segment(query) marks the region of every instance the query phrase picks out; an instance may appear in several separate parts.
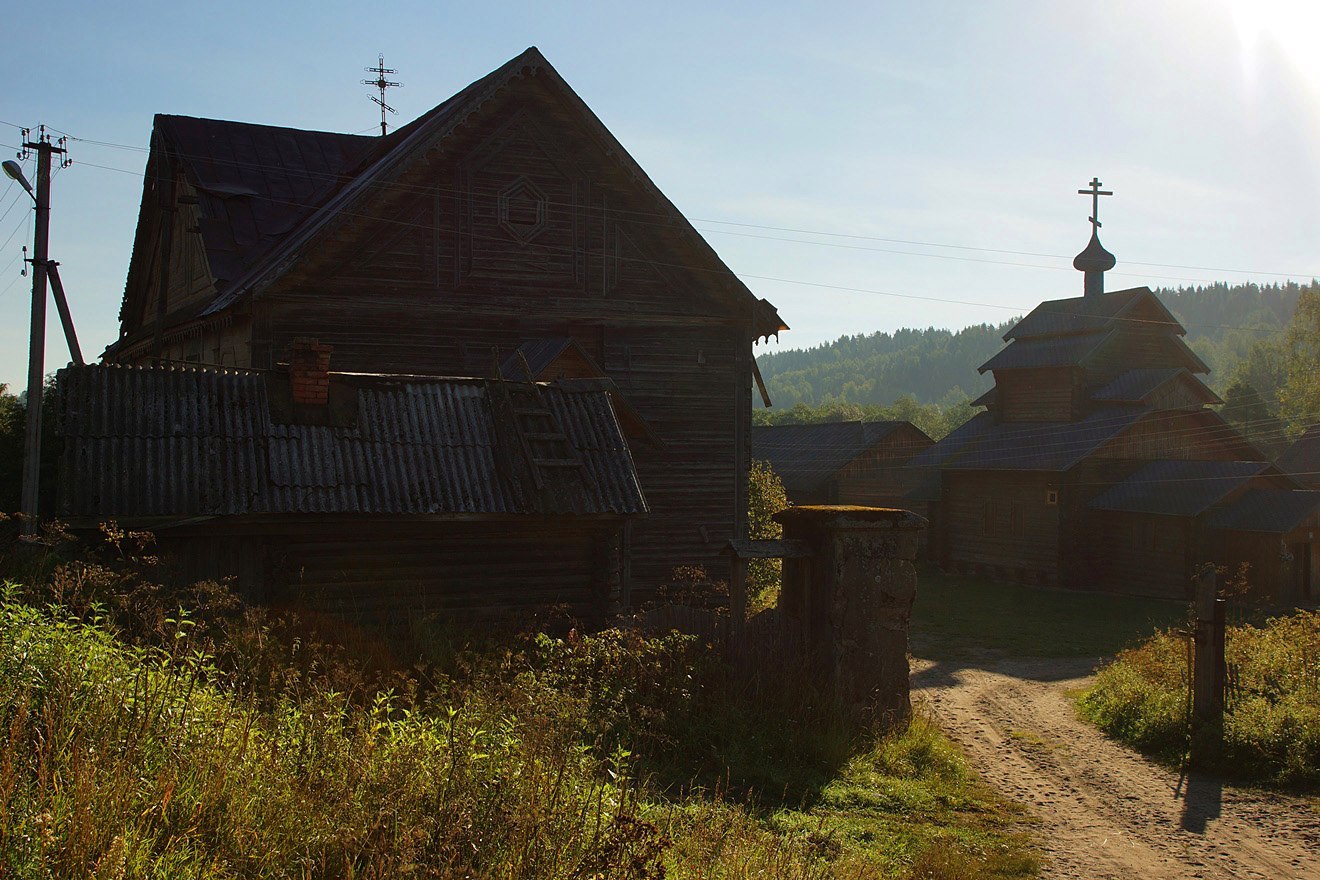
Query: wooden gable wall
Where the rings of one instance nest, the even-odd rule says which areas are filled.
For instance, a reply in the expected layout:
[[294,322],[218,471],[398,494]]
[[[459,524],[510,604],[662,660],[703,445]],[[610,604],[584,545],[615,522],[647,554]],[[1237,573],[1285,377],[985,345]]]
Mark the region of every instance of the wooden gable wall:
[[666,581],[677,565],[701,565],[716,579],[728,576],[721,547],[743,527],[751,402],[751,299],[735,300],[722,288],[727,274],[687,245],[660,208],[601,148],[575,115],[536,77],[527,77],[484,106],[478,116],[356,207],[282,278],[261,293],[253,304],[252,364],[264,368],[283,358],[293,337],[312,336],[334,346],[334,370],[492,376],[496,364],[529,338],[570,336],[604,369],[661,440],[662,447],[633,451],[652,514],[634,524],[631,558],[633,580],[641,593]]

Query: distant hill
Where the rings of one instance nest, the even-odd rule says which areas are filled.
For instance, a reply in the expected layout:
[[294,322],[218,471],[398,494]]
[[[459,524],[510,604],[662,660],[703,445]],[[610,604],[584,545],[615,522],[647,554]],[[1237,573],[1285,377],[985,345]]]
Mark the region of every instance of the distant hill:
[[[903,396],[912,396],[919,404],[946,403],[963,393],[974,398],[992,385],[991,375],[980,376],[976,369],[1004,345],[1002,336],[1017,318],[998,325],[982,324],[955,331],[933,328],[843,336],[833,342],[809,348],[769,353],[756,358],[776,410],[802,404],[813,407],[829,404],[888,405]],[[1293,282],[1265,286],[1220,284],[1172,289],[1156,289],[1156,293],[1187,329],[1187,341],[1212,369],[1207,383],[1222,393],[1237,364],[1246,357],[1252,344],[1271,335],[1253,330],[1280,331],[1287,326],[1303,287]]]

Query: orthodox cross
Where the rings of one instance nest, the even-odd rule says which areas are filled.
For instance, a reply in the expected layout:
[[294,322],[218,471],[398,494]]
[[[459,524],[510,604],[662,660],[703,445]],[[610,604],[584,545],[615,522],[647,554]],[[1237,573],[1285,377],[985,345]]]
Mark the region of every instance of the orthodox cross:
[[1078,194],[1087,195],[1091,195],[1093,200],[1092,216],[1089,218],[1096,229],[1100,228],[1102,225],[1098,218],[1098,198],[1101,196],[1113,196],[1113,191],[1104,191],[1100,189],[1101,183],[1095,176],[1090,183],[1090,188],[1078,190]]
[[378,67],[364,69],[368,72],[375,73],[378,77],[373,80],[362,80],[362,84],[374,86],[380,91],[379,97],[369,96],[371,100],[379,105],[381,109],[381,133],[384,137],[387,131],[386,111],[397,114],[396,110],[385,102],[386,90],[391,87],[402,87],[402,83],[386,80],[386,74],[395,74],[397,70],[384,67],[383,52],[378,59]]

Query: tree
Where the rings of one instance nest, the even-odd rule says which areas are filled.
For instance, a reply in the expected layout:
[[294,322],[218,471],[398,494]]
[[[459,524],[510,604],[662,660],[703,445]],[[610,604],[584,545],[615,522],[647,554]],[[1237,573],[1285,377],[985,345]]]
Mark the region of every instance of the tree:
[[[783,484],[768,462],[753,460],[749,472],[748,513],[748,536],[754,540],[776,540],[782,537],[782,526],[772,519],[773,514],[789,506]],[[749,608],[754,609],[774,604],[781,576],[781,559],[757,559],[749,562],[746,584]]]
[[1309,425],[1320,421],[1320,284],[1314,283],[1302,290],[1285,341],[1284,358],[1286,377],[1279,394],[1282,415],[1286,422],[1290,436],[1297,436]]

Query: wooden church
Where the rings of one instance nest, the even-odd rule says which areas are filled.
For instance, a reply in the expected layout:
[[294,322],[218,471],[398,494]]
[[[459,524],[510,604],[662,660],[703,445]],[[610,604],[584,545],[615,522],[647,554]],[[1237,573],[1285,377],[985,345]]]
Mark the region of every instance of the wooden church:
[[[1297,486],[1208,406],[1223,402],[1198,378],[1209,369],[1184,341],[1185,330],[1148,287],[1105,292],[1104,274],[1116,261],[1101,245],[1094,212],[1091,239],[1073,263],[1084,275],[1084,296],[1043,302],[1005,334],[1006,347],[979,368],[994,375],[995,386],[975,402],[986,410],[913,460],[912,467],[932,469],[938,476],[922,490],[932,519],[931,554],[943,567],[1023,582],[1182,597],[1200,563],[1242,561],[1223,551],[1250,529],[1262,529],[1277,551],[1268,566],[1256,559],[1259,591],[1284,601],[1310,595],[1314,581],[1312,545],[1320,509],[1320,493],[1296,493]],[[1260,493],[1253,503],[1287,509],[1287,516],[1226,515],[1249,493]],[[1106,195],[1093,180],[1089,196]],[[1295,561],[1282,568],[1273,562],[1290,557]],[[1243,540],[1259,550],[1260,539]]]
[[[331,405],[357,386],[433,387],[436,377],[465,377],[527,384],[576,383],[569,391],[606,395],[646,500],[628,490],[620,560],[623,595],[641,599],[666,582],[676,566],[704,566],[713,579],[727,578],[726,542],[744,535],[755,339],[787,329],[770,303],[757,297],[738,279],[536,48],[531,48],[386,137],[368,137],[178,116],[156,116],[117,340],[104,353],[106,363],[251,371],[284,388],[266,396],[288,398],[287,364],[299,339],[332,359],[324,371]],[[294,570],[359,582],[387,561],[338,535],[334,566],[312,560],[325,541],[285,561]],[[266,523],[265,541],[310,528],[305,515],[293,508]],[[579,442],[604,453],[622,477],[612,428]],[[359,431],[370,432],[378,415],[361,408],[310,420],[356,419]],[[436,413],[391,412],[398,425],[435,423]],[[390,391],[398,405],[425,407],[428,393]],[[120,499],[97,498],[96,515],[116,515]],[[523,431],[534,442],[561,433],[548,427]],[[539,468],[570,457],[530,453]],[[548,556],[540,574],[553,577],[554,556]],[[598,407],[601,397],[568,397]],[[397,446],[398,455],[423,454]],[[430,577],[424,566],[409,576]]]

